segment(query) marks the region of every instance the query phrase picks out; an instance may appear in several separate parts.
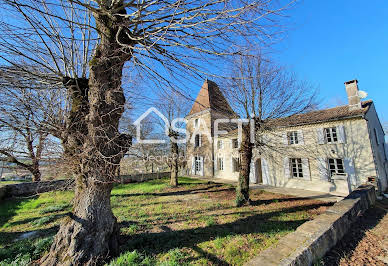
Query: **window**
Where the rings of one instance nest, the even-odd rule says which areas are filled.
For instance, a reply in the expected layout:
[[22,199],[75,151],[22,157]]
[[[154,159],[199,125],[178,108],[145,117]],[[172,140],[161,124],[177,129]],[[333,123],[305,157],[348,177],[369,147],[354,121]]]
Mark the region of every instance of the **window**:
[[328,128],[324,128],[324,135],[326,143],[333,143],[338,142],[337,131],[336,127],[332,127]]
[[232,142],[232,147],[234,148],[238,148],[239,144],[238,146],[238,139],[233,139]]
[[343,175],[345,174],[344,170],[344,166],[343,159],[337,159],[329,158],[328,161],[329,171],[330,177],[334,175],[340,174],[338,175]]
[[201,135],[199,134],[198,133],[195,137],[195,147],[200,147],[201,145]]
[[291,158],[290,161],[291,173],[291,177],[298,178],[303,178],[303,174],[302,159],[300,158]]
[[224,170],[224,167],[223,158],[218,158],[218,169],[220,170]]
[[199,123],[199,119],[197,119],[199,118],[195,119],[194,124],[195,128],[197,128]]
[[238,158],[232,158],[233,170],[233,172],[238,172],[240,169],[240,159]]
[[218,140],[217,147],[218,145],[218,149],[223,149],[223,141],[222,140]]
[[294,144],[298,144],[299,143],[298,140],[298,135],[297,131],[292,131],[287,133],[288,140],[288,144],[290,145]]
[[202,168],[201,164],[201,160],[200,156],[195,156],[195,174],[196,174],[200,173]]

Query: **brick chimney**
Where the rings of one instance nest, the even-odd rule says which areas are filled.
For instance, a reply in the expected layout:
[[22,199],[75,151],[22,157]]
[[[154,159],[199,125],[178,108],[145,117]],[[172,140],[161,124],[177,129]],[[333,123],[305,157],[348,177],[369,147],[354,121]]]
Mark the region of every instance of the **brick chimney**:
[[345,86],[348,98],[348,103],[350,110],[353,110],[361,108],[361,101],[358,92],[358,81],[356,80],[353,80],[345,82]]

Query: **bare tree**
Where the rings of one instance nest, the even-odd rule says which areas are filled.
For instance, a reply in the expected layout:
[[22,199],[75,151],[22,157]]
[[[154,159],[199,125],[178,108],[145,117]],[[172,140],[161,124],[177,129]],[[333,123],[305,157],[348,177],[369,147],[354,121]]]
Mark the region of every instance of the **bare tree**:
[[[243,49],[243,42],[260,42],[273,36],[273,30],[278,25],[275,19],[284,10],[284,6],[278,6],[278,1],[259,0],[253,1],[229,1],[221,0],[201,1],[144,1],[104,0],[100,1],[62,0],[26,0],[2,0],[4,10],[13,14],[16,18],[10,21],[2,21],[3,34],[0,38],[0,57],[6,62],[42,82],[52,81],[65,87],[70,95],[70,109],[67,115],[63,139],[64,148],[74,161],[76,184],[73,213],[61,226],[49,253],[42,260],[42,265],[71,264],[93,264],[117,253],[119,229],[110,204],[110,195],[120,161],[131,144],[131,137],[119,131],[119,124],[125,105],[124,91],[122,82],[124,67],[164,84],[172,86],[171,78],[185,80],[207,70],[209,60],[234,54]],[[94,41],[98,43],[91,56],[90,44]],[[33,67],[26,70],[25,64]],[[88,69],[83,62],[89,62]]]
[[[240,206],[250,202],[249,197],[249,182],[250,168],[253,152],[253,148],[257,148],[262,153],[269,149],[279,149],[279,146],[263,138],[264,134],[268,132],[275,132],[277,128],[276,120],[289,116],[306,112],[312,109],[315,105],[315,98],[316,90],[307,84],[303,82],[298,81],[293,74],[288,72],[283,68],[266,59],[260,53],[255,56],[249,55],[236,57],[231,69],[231,77],[226,83],[224,87],[225,94],[240,117],[251,121],[242,125],[242,132],[240,150],[240,160],[239,181],[236,196],[236,205]],[[251,135],[251,125],[254,130],[254,139]]]
[[59,94],[36,86],[42,85],[30,80],[26,80],[22,77],[15,78],[7,75],[10,69],[6,69],[5,71],[1,71],[0,94],[0,126],[2,133],[0,136],[0,153],[5,161],[16,164],[20,168],[27,170],[33,175],[33,181],[40,181],[41,177],[40,162],[44,156],[46,160],[53,156],[58,157],[58,151],[48,147],[49,144],[54,145],[50,138],[47,129],[47,125],[53,116],[58,116],[58,113],[53,113],[61,103],[61,98]]
[[155,104],[162,113],[168,120],[169,124],[167,125],[164,125],[164,120],[160,126],[164,129],[167,126],[167,131],[169,139],[170,145],[170,169],[171,167],[170,185],[174,187],[178,186],[178,179],[180,159],[182,154],[180,152],[179,143],[183,136],[178,130],[179,128],[183,128],[184,124],[183,121],[176,120],[176,124],[174,121],[176,119],[182,119],[187,113],[189,109],[189,105],[190,101],[185,97],[177,91],[172,91],[168,92],[161,92],[158,94],[157,101]]

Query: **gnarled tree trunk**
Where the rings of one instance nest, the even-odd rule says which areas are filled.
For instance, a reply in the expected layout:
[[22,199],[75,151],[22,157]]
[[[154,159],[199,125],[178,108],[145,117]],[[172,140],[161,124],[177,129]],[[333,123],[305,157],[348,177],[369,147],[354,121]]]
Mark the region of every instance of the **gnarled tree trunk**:
[[[73,212],[61,226],[48,255],[42,259],[42,265],[59,265],[98,264],[109,256],[117,254],[119,232],[117,222],[112,212],[110,202],[110,196],[119,163],[131,143],[131,138],[118,132],[119,121],[124,109],[125,98],[121,86],[122,72],[124,63],[130,59],[129,53],[125,53],[116,41],[117,34],[120,22],[120,17],[113,18],[108,16],[95,14],[95,17],[101,40],[90,63],[90,75],[88,83],[88,94],[83,94],[84,88],[80,87],[79,81],[75,80],[72,91],[78,90],[82,92],[72,99],[72,113],[78,109],[84,112],[79,123],[75,123],[74,129],[69,130],[66,142],[68,153],[76,155],[76,163],[79,167],[75,168],[76,187]],[[122,9],[122,14],[126,13],[119,0],[116,6],[104,6],[117,10]]]
[[242,135],[240,151],[240,165],[238,185],[236,189],[236,206],[241,206],[250,203],[249,192],[249,184],[250,166],[252,158],[253,153],[252,149],[253,145],[250,140],[250,129],[249,125],[243,125],[242,130]]

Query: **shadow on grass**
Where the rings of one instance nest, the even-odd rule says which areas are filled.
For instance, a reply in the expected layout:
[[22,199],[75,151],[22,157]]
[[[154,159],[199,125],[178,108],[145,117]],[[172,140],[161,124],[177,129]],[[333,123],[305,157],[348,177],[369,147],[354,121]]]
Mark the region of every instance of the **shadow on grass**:
[[130,236],[122,236],[121,241],[121,246],[125,247],[121,252],[138,250],[150,255],[154,255],[159,253],[163,253],[175,248],[181,248],[186,247],[196,250],[210,261],[218,265],[223,265],[227,263],[221,260],[215,256],[204,251],[198,250],[197,244],[214,239],[218,237],[224,237],[232,235],[241,235],[253,233],[272,234],[277,234],[283,231],[285,232],[294,230],[308,220],[304,219],[291,221],[277,221],[273,219],[283,214],[314,209],[323,206],[327,206],[327,202],[282,209],[264,213],[257,213],[248,217],[240,219],[231,223],[210,225],[211,226],[181,230],[152,233],[141,233]]
[[[286,202],[297,201],[308,200],[312,200],[317,198],[321,198],[321,196],[314,196],[312,197],[296,197],[282,198],[278,198],[267,200],[252,200],[250,204],[250,205],[255,206],[280,202]],[[327,202],[325,206],[330,206],[334,204],[334,202]]]
[[21,208],[21,206],[23,203],[32,199],[36,199],[38,197],[36,196],[32,197],[24,198],[13,198],[7,199],[1,202],[0,205],[0,228],[10,220],[11,220],[14,215],[16,215],[17,211]]
[[30,233],[34,233],[33,237],[32,237],[28,239],[33,239],[41,237],[45,237],[54,235],[59,230],[59,226],[52,226],[52,227],[44,229],[40,229],[28,231],[24,231],[20,232],[21,231],[7,232],[0,232],[0,245],[7,245],[15,242],[14,241],[14,240],[20,238],[22,235]]
[[221,185],[216,185],[208,186],[204,188],[191,189],[187,189],[183,190],[166,192],[152,193],[140,193],[120,194],[116,194],[112,196],[119,197],[124,197],[143,196],[153,196],[157,197],[168,196],[175,196],[191,194],[206,193],[218,192],[235,190],[231,188],[227,188],[215,190],[210,190],[210,189],[222,187],[223,185],[219,184]]

